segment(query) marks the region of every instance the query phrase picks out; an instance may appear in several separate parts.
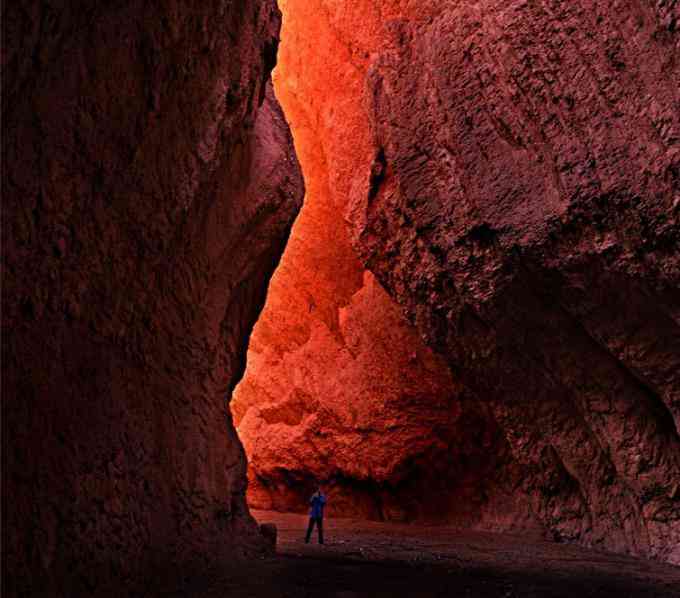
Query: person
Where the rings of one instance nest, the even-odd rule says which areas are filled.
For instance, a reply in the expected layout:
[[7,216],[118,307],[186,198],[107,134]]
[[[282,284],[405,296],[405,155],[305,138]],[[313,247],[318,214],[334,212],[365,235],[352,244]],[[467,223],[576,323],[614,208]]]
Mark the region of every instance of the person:
[[310,511],[310,518],[306,536],[305,543],[309,543],[312,532],[315,524],[317,527],[319,544],[324,544],[323,533],[323,517],[324,507],[327,503],[327,499],[320,485],[309,501],[311,506]]

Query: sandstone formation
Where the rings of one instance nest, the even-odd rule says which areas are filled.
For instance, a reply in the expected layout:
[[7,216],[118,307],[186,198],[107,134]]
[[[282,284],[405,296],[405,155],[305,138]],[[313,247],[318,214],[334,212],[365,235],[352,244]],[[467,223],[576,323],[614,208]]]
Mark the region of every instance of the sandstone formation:
[[[286,21],[276,87],[292,126],[308,185],[307,206],[297,224],[250,345],[250,366],[232,409],[251,459],[251,501],[258,506],[296,511],[316,478],[330,483],[335,513],[385,519],[426,519],[499,528],[539,526],[548,536],[680,563],[680,22],[678,3],[624,0],[442,2],[437,0],[280,0]],[[20,0],[3,7],[2,459],[4,592],[10,595],[102,595],[120,585],[142,590],[161,576],[183,576],[270,546],[276,530],[258,530],[244,503],[246,463],[226,404],[245,367],[246,345],[301,201],[303,185],[288,128],[267,81],[277,55],[279,16],[274,0],[168,0],[152,5]]]
[[[369,410],[355,397],[364,386],[350,370],[358,365],[383,375],[390,358],[351,353],[340,324],[328,325],[338,305],[359,330],[358,345],[382,338],[397,339],[396,355],[407,339],[419,343],[402,321],[399,336],[364,325],[367,311],[392,313],[378,286],[359,291],[358,268],[337,268],[335,275],[323,274],[316,286],[333,289],[329,300],[316,288],[310,301],[278,305],[275,313],[286,322],[265,324],[254,336],[249,398],[237,413],[253,456],[254,502],[286,509],[298,498],[280,489],[305,483],[305,475],[346,471],[365,484],[339,496],[369,515],[377,509],[364,495],[389,496],[388,511],[422,516],[410,493],[385,492],[389,460],[375,458],[355,425],[368,415],[386,453],[398,447],[381,419],[399,421],[396,435],[438,422],[451,435],[440,441],[430,437],[414,449],[433,470],[444,459],[475,452],[498,426],[502,434],[487,447],[488,487],[475,483],[473,522],[484,519],[493,526],[539,523],[552,537],[680,562],[680,378],[680,270],[678,216],[680,209],[680,98],[678,8],[672,3],[638,3],[627,0],[529,3],[523,0],[459,3],[388,1],[379,3],[285,0],[282,45],[276,84],[297,141],[308,187],[327,194],[329,246],[342,236],[337,227],[343,213],[350,223],[355,250],[434,350],[448,364],[456,397],[445,410],[438,384],[422,395],[395,392],[383,412],[378,395],[368,395]],[[474,414],[477,422],[459,449],[448,450],[462,412]],[[326,224],[303,228],[304,214],[294,236],[315,248]],[[278,272],[271,300],[297,276],[292,268]],[[325,325],[304,323],[320,303]],[[302,297],[307,280],[297,290],[281,296]],[[404,460],[412,458],[410,446],[400,445]],[[494,494],[514,497],[504,503],[489,499]],[[332,302],[338,288],[344,289],[342,302]],[[324,346],[332,354],[328,360],[316,352]],[[282,329],[296,332],[285,338],[273,334]],[[308,279],[325,268],[307,268]],[[316,463],[310,443],[323,457]]]
[[[338,323],[332,329],[319,319],[308,318],[308,338],[300,345],[266,345],[275,332],[285,333],[269,303],[255,329],[248,355],[248,372],[236,391],[231,405],[237,428],[249,458],[249,506],[290,512],[304,511],[316,481],[324,482],[331,497],[328,514],[386,520],[410,520],[417,519],[478,521],[484,512],[481,497],[484,476],[493,475],[493,459],[497,459],[498,431],[491,429],[454,382],[442,360],[427,349],[369,272],[365,274],[365,285],[353,295],[348,305],[338,308]],[[270,297],[281,298],[282,272],[276,272]]]
[[367,102],[375,159],[351,210],[356,243],[366,264],[400,302],[430,345],[446,357],[462,383],[489,403],[522,470],[520,491],[534,514],[559,537],[680,561],[680,81],[678,9],[662,3],[584,2],[486,2],[446,9],[427,23],[394,22],[390,43],[374,61],[367,78]]
[[[239,433],[249,457],[248,501],[251,507],[303,512],[316,481],[324,482],[331,493],[330,514],[385,519],[453,519],[477,522],[484,517],[484,478],[503,454],[497,427],[484,416],[454,380],[445,361],[432,354],[372,275],[364,270],[352,248],[339,205],[346,201],[350,180],[331,179],[341,166],[347,169],[353,158],[352,143],[361,134],[368,149],[368,132],[359,115],[342,107],[342,103],[360,100],[364,81],[349,68],[346,55],[314,51],[311,40],[332,40],[334,33],[323,20],[298,32],[294,23],[319,16],[317,4],[282,4],[286,17],[276,75],[277,93],[295,135],[296,146],[307,184],[305,202],[279,267],[271,282],[266,306],[251,337],[246,375],[236,390],[231,406]],[[328,78],[318,81],[318,70],[322,65],[344,78],[341,85],[328,89]],[[317,99],[333,115],[328,122],[312,113]],[[465,441],[478,436],[485,439],[481,444]],[[423,494],[438,496],[424,503]]]
[[245,506],[245,460],[225,402],[243,371],[247,340],[302,199],[303,185],[287,125],[266,81],[275,62],[280,15],[273,1],[168,2],[159,5],[131,4],[15,2],[3,7],[3,176],[2,464],[4,593],[102,594],[122,583],[128,588],[226,561],[265,545]]

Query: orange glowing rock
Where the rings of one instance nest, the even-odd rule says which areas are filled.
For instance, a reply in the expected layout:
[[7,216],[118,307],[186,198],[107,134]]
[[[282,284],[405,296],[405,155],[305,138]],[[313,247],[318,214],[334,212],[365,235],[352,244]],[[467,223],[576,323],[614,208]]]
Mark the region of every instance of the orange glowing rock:
[[[417,497],[428,481],[446,471],[442,478],[449,496],[459,492],[464,475],[453,457],[437,468],[430,465],[435,455],[459,453],[461,407],[458,388],[445,362],[430,351],[370,273],[364,271],[351,246],[343,213],[355,171],[364,169],[371,159],[366,119],[359,102],[375,33],[382,30],[381,13],[346,12],[347,20],[327,21],[321,2],[281,2],[284,19],[278,66],[275,72],[275,89],[291,126],[306,185],[306,198],[280,265],[271,282],[266,306],[252,334],[246,375],[235,392],[231,407],[249,459],[249,504],[256,507],[303,511],[314,480],[331,481],[333,499],[328,512],[397,519],[436,516],[457,510],[450,505],[443,512],[440,505],[423,506]],[[350,31],[360,35],[362,45],[349,46],[343,39]]]

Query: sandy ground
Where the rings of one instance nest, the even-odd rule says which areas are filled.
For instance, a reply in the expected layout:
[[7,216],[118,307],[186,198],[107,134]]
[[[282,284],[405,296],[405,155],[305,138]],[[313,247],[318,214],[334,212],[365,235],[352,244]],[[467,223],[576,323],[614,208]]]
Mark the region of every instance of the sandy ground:
[[224,596],[275,598],[439,597],[474,598],[575,598],[680,597],[680,567],[514,535],[464,531],[439,527],[423,527],[332,519],[326,520],[326,545],[318,546],[315,535],[308,546],[303,541],[307,520],[305,516],[254,511],[254,515],[260,523],[274,522],[278,528],[277,555],[244,565],[218,583],[213,579],[210,586],[181,594],[215,598]]

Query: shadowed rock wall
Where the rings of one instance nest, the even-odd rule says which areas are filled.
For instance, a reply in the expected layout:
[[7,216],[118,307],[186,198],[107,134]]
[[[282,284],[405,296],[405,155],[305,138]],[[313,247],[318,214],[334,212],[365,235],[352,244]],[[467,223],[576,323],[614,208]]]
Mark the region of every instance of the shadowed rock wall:
[[678,8],[674,3],[582,2],[485,2],[448,8],[427,23],[393,21],[385,50],[374,60],[367,79],[366,105],[373,138],[374,162],[351,209],[355,243],[366,263],[421,330],[429,345],[445,356],[462,382],[490,405],[522,470],[516,488],[531,510],[555,536],[680,562],[680,169],[680,81]]
[[244,366],[246,344],[304,191],[287,125],[266,81],[275,62],[280,16],[273,1],[165,2],[152,5],[133,3],[107,7],[100,3],[12,2],[3,7],[2,174],[3,220],[2,420],[3,442],[3,589],[10,595],[23,591],[103,594],[117,584],[134,587],[231,559],[263,546],[245,506],[245,459],[226,404]]

